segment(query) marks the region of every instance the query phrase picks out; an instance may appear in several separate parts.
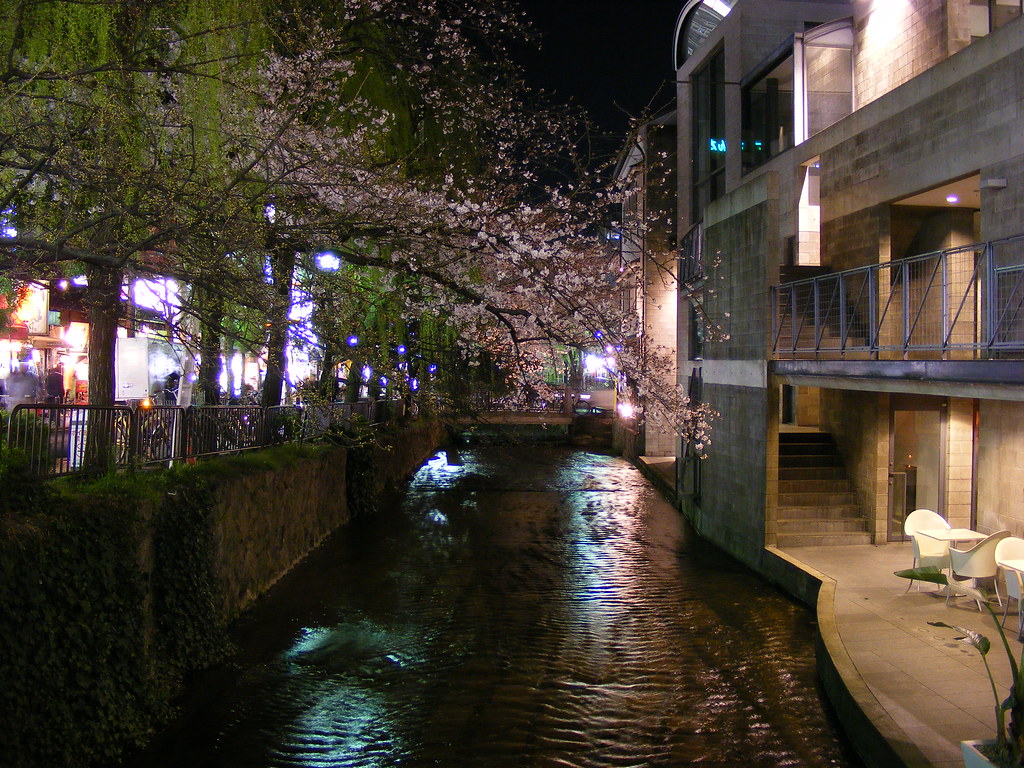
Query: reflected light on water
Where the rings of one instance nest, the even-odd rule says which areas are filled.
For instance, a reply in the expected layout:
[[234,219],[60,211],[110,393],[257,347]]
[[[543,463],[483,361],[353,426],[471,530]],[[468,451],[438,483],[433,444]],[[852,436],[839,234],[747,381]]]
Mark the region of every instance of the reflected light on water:
[[827,722],[815,683],[813,616],[702,543],[693,545],[677,511],[656,493],[633,466],[618,458],[548,446],[459,447],[458,464],[439,451],[414,476],[402,501],[341,531],[316,554],[314,568],[261,602],[259,609],[294,623],[225,689],[221,719],[206,728],[212,735],[201,761],[177,745],[135,768],[292,768],[477,767],[482,768],[728,765],[746,768],[854,768]]

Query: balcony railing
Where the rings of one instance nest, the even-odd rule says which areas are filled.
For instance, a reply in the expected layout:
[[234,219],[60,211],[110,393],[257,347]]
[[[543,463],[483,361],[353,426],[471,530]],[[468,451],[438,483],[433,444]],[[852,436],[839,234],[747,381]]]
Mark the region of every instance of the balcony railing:
[[1024,358],[1024,235],[1011,238],[920,255],[784,284],[772,289],[773,329],[771,343],[775,359],[1016,359]]

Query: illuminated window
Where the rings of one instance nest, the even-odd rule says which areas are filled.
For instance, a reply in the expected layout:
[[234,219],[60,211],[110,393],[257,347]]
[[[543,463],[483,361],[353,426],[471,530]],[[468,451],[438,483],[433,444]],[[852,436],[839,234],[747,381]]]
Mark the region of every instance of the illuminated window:
[[753,168],[826,128],[852,111],[852,62],[853,30],[849,19],[817,26],[792,38],[776,55],[757,68],[741,82],[742,108],[742,163],[745,171]]

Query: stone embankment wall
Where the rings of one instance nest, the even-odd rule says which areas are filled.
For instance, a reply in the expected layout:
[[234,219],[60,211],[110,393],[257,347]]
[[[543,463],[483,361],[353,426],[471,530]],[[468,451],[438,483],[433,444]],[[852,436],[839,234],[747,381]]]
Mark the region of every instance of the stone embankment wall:
[[[371,499],[374,504],[383,492],[400,486],[440,445],[443,430],[435,423],[422,423],[381,435],[375,443],[352,449],[340,448],[287,469],[234,477],[219,482],[214,490],[217,502],[214,512],[215,565],[222,617],[228,620],[238,615],[333,532],[349,521],[351,514],[361,506],[357,499]],[[349,458],[361,471],[348,472]],[[369,487],[349,488],[350,483]]]
[[212,520],[215,551],[215,571],[219,594],[221,615],[228,618],[238,615],[281,576],[299,562],[331,532],[346,523],[349,517],[346,493],[346,448],[339,448],[294,467],[238,477],[222,482],[214,491],[216,502]]
[[214,460],[166,472],[126,473],[69,483],[43,484],[0,460],[0,483],[7,492],[0,507],[0,659],[4,659],[4,685],[0,687],[0,753],[9,768],[81,768],[117,764],[159,726],[182,679],[219,661],[226,650],[225,626],[354,514],[371,514],[385,489],[399,487],[444,440],[441,425],[421,421],[378,434],[374,443],[356,447],[290,446]]

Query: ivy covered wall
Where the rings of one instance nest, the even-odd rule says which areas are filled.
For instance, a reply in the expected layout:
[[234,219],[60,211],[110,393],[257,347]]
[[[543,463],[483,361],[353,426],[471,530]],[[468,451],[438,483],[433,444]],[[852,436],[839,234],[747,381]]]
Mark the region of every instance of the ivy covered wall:
[[[170,699],[190,673],[211,666],[227,655],[226,624],[349,517],[349,504],[368,514],[381,489],[405,479],[436,449],[442,437],[439,425],[414,425],[357,448],[292,445],[163,472],[122,474],[91,481],[35,482],[20,474],[17,461],[0,446],[0,633],[0,713],[0,761],[8,768],[81,767],[115,764],[129,747],[143,744],[171,713]],[[346,464],[361,468],[346,483]]]

